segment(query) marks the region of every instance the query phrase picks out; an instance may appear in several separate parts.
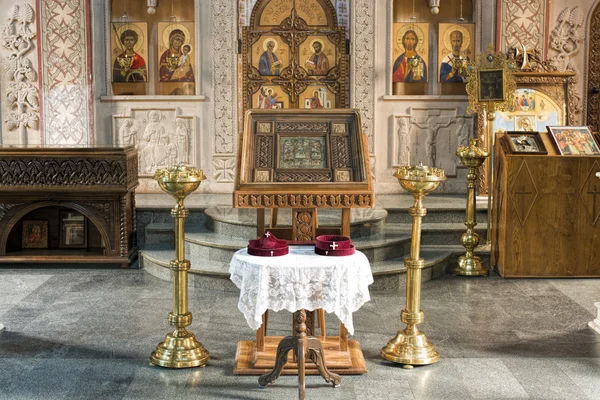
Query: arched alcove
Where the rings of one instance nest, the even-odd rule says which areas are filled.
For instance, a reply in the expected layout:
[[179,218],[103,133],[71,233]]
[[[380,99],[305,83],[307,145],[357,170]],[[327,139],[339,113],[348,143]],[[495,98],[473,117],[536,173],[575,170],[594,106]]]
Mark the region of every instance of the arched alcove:
[[6,216],[6,224],[0,236],[0,255],[4,256],[19,253],[24,249],[19,244],[19,240],[22,235],[24,221],[47,221],[48,249],[45,255],[52,254],[51,250],[60,249],[60,220],[59,216],[62,211],[69,210],[78,212],[87,219],[89,230],[86,234],[90,240],[85,248],[96,248],[96,254],[106,256],[116,254],[115,244],[110,239],[110,234],[106,220],[98,217],[98,210],[91,206],[70,202],[43,201],[30,204],[17,206],[10,209]]

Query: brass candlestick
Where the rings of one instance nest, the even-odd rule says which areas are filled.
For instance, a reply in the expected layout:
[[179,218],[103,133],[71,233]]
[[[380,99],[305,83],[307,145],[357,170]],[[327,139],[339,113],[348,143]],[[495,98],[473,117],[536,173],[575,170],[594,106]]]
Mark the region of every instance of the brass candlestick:
[[469,171],[466,177],[468,181],[468,192],[466,208],[466,221],[467,231],[462,235],[461,240],[462,245],[466,248],[466,254],[458,258],[458,265],[453,269],[452,274],[470,276],[481,276],[488,275],[488,271],[479,257],[473,254],[474,249],[479,243],[479,236],[473,229],[477,225],[476,218],[476,193],[477,168],[481,166],[485,160],[490,154],[477,146],[477,139],[470,139],[470,146],[460,146],[455,154],[460,158],[462,164],[468,167]]
[[410,259],[405,259],[405,265],[407,269],[406,298],[406,308],[402,310],[401,319],[407,326],[403,331],[399,331],[396,336],[382,349],[380,355],[387,360],[402,364],[406,368],[411,368],[415,365],[427,365],[439,361],[439,354],[423,332],[417,330],[417,325],[424,321],[424,314],[420,307],[422,269],[424,265],[424,261],[420,256],[421,229],[422,217],[426,215],[426,209],[422,203],[423,197],[435,190],[446,178],[444,171],[440,169],[425,166],[421,164],[417,166],[397,168],[395,175],[402,187],[413,195],[415,201],[409,209],[409,214],[413,217]]
[[173,272],[174,291],[173,310],[168,316],[169,323],[176,328],[173,332],[168,333],[165,340],[159,344],[155,351],[151,355],[151,364],[169,368],[182,368],[204,366],[209,359],[209,354],[202,344],[196,340],[194,334],[184,329],[192,323],[192,315],[188,310],[188,300],[187,291],[188,287],[187,274],[191,264],[189,260],[185,260],[184,247],[184,220],[189,214],[189,210],[184,208],[184,198],[197,189],[202,180],[206,179],[202,170],[188,167],[182,164],[165,169],[160,169],[156,171],[154,178],[163,190],[173,196],[176,200],[176,205],[171,211],[171,216],[175,218],[176,238],[176,258],[170,262],[170,267]]

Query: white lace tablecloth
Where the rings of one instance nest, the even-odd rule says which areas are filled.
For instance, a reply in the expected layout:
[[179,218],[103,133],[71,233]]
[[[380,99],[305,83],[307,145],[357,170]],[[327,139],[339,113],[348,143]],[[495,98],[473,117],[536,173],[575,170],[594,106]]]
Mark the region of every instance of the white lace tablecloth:
[[373,281],[369,261],[363,253],[356,251],[354,255],[334,257],[321,256],[314,253],[314,246],[289,246],[289,254],[277,257],[262,257],[249,255],[246,248],[240,250],[235,253],[230,264],[230,278],[241,291],[238,306],[239,310],[243,313],[248,324],[255,331],[262,325],[262,314],[269,309],[275,311],[286,310],[294,312],[300,309],[313,310],[321,308],[330,313],[335,313],[351,335],[354,331],[352,313],[356,311],[366,302],[370,300],[368,287]]

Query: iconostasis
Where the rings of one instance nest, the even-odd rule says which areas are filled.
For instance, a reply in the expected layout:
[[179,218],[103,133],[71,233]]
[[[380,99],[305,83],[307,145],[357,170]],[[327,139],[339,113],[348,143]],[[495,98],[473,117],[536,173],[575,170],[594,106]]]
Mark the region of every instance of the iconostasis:
[[249,26],[243,29],[242,69],[243,103],[244,110],[251,108],[272,109],[306,108],[311,109],[321,109],[345,107],[347,102],[346,88],[347,76],[347,64],[345,31],[343,27],[338,27],[336,12],[329,0],[259,0],[254,7]]

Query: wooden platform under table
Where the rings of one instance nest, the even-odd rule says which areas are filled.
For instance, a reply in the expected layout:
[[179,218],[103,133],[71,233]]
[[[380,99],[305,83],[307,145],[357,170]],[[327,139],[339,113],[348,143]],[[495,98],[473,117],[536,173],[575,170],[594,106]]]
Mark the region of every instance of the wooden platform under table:
[[[277,347],[283,336],[266,336],[264,346],[264,351],[257,351],[256,341],[248,340],[239,341],[237,347],[234,368],[234,373],[242,375],[260,375],[271,371],[274,367]],[[367,372],[366,365],[359,342],[354,340],[348,340],[348,349],[344,351],[340,349],[340,340],[339,336],[328,336],[326,337],[318,337],[323,346],[325,355],[325,363],[330,371],[342,375],[352,375],[363,374]],[[297,375],[297,364],[292,360],[291,353],[288,360],[284,368],[282,374],[289,375]],[[315,375],[320,375],[314,363],[308,362],[306,365],[306,374]]]

